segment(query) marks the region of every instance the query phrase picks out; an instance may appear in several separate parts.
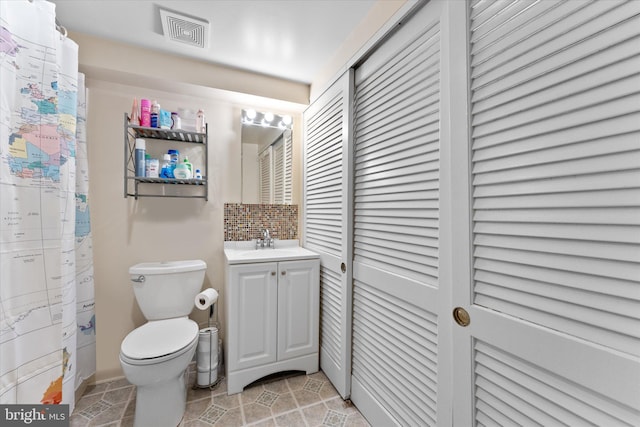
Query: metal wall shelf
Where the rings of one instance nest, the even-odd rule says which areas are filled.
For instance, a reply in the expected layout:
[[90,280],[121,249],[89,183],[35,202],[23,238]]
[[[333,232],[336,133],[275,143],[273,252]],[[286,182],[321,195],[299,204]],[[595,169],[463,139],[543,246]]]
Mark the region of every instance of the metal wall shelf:
[[[125,112],[124,117],[124,169],[125,173],[124,186],[124,197],[133,196],[136,200],[140,197],[168,197],[191,198],[202,198],[208,201],[208,124],[204,133],[186,131],[182,130],[151,128],[129,124],[128,116]],[[151,178],[135,176],[135,138],[143,138],[147,140],[159,140],[200,145],[204,150],[204,169],[202,179]],[[139,191],[146,185],[172,185],[198,186],[199,190],[198,194],[164,194],[164,187],[162,194]]]

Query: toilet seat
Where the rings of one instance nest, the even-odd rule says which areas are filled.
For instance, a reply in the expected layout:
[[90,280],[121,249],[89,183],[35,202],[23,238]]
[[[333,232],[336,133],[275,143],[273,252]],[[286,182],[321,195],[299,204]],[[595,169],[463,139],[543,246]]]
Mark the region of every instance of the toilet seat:
[[197,343],[198,335],[198,327],[196,323],[186,317],[150,321],[132,331],[126,336],[121,345],[121,358],[130,364],[137,364],[160,363],[164,359],[170,359],[178,356],[188,350],[193,345]]

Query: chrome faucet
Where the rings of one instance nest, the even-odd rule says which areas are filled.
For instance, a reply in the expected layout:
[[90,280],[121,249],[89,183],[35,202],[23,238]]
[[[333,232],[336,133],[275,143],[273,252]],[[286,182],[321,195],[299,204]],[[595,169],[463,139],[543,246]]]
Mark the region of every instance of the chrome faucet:
[[275,248],[275,245],[274,238],[271,237],[268,229],[263,229],[262,232],[262,239],[258,238],[256,241],[256,249],[264,248],[266,247]]

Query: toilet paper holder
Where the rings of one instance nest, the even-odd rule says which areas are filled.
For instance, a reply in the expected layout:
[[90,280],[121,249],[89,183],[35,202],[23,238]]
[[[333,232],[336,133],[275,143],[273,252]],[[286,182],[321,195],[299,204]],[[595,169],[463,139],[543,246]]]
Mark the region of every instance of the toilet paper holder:
[[[206,388],[213,389],[221,382],[224,377],[221,373],[222,358],[221,343],[218,337],[219,326],[217,320],[214,321],[215,305],[219,296],[215,289],[209,288],[196,296],[195,301],[196,308],[203,310],[209,308],[208,324],[208,328],[200,330],[198,346],[196,375],[198,380],[194,383],[193,388]],[[208,348],[203,351],[202,347],[207,345],[208,340]]]

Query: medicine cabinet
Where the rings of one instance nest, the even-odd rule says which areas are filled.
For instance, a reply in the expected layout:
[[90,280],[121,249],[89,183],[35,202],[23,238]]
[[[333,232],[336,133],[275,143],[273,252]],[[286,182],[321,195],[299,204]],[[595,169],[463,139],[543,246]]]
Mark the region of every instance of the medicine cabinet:
[[[200,198],[208,200],[208,125],[206,125],[204,133],[173,129],[151,128],[130,124],[126,112],[124,118],[124,197],[133,196],[136,200],[140,197],[163,197]],[[197,164],[202,173],[202,179],[188,179],[139,177],[135,175],[135,138],[145,138],[147,152],[159,156],[160,164],[162,164],[162,152],[166,153],[168,149],[178,149],[180,153],[196,153],[201,161]]]

